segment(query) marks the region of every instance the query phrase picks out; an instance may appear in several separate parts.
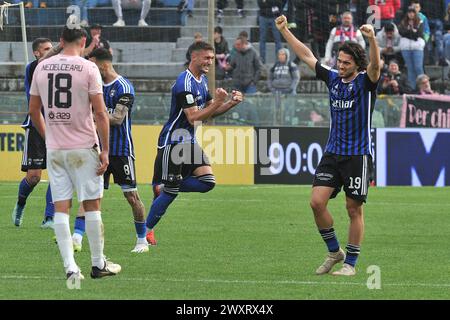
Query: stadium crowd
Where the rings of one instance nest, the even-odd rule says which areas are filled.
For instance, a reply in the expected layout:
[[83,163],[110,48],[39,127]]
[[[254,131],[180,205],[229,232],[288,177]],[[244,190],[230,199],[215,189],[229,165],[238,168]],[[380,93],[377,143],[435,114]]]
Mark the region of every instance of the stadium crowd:
[[[331,67],[335,66],[337,49],[346,42],[356,42],[369,51],[358,27],[367,21],[376,23],[377,39],[384,64],[378,93],[397,95],[419,92],[418,78],[426,73],[424,66],[439,66],[443,68],[443,80],[449,80],[450,50],[450,0],[423,1],[417,0],[330,0],[318,2],[311,0],[257,0],[258,16],[258,33],[252,35],[251,41],[259,43],[259,51],[253,46],[246,31],[241,32],[230,46],[223,34],[227,27],[223,22],[225,8],[231,8],[228,0],[217,0],[216,5],[216,15],[219,25],[215,28],[214,45],[216,52],[217,80],[232,79],[234,86],[249,94],[255,93],[257,81],[267,77],[267,89],[271,92],[276,92],[277,84],[284,83],[280,92],[294,94],[300,78],[298,57],[291,60],[288,48],[283,51],[288,58],[285,62],[281,62],[278,57],[283,47],[280,34],[275,27],[274,19],[284,13],[289,21],[288,26],[296,37],[310,46],[315,56],[323,63]],[[138,26],[145,27],[149,25],[147,18],[152,5],[151,0],[72,0],[73,4],[81,7],[81,25],[87,27],[91,26],[91,38],[88,42],[90,51],[98,47],[110,48],[108,41],[103,38],[100,42],[101,26],[94,21],[89,21],[88,9],[98,7],[113,7],[118,20],[112,26],[121,27],[126,25],[121,8],[132,8],[141,10]],[[179,13],[185,12],[192,18],[195,12],[195,0],[180,0],[177,7]],[[275,46],[275,64],[266,65],[266,44],[271,34]],[[235,0],[236,16],[242,18],[246,17],[244,0]],[[50,5],[50,1],[35,1],[26,2],[25,8],[44,8]],[[375,5],[379,8],[379,21],[372,19],[374,12],[369,6]],[[160,5],[165,3],[154,0],[153,5]],[[186,61],[190,60],[187,53]]]

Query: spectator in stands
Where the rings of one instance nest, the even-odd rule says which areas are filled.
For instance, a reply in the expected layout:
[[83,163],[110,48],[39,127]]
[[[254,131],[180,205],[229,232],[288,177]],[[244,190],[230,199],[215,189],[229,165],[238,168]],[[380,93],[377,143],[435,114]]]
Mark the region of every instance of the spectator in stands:
[[[420,20],[422,21],[424,30],[423,31],[423,39],[427,42],[429,41],[431,32],[427,16],[421,12],[421,7],[420,0],[411,0],[410,5],[414,7],[417,14]],[[433,1],[441,1],[439,0],[430,0]]]
[[141,8],[140,20],[138,22],[138,26],[144,27],[148,25],[145,20],[150,10],[151,4],[151,0],[112,0],[112,4],[118,19],[112,26],[121,27],[125,26],[125,21],[123,20],[123,16],[122,7],[126,9],[132,8],[137,9]]
[[380,32],[378,32],[376,36],[377,40],[383,60],[388,64],[391,59],[395,59],[397,60],[401,57],[400,46],[400,40],[401,38],[397,26],[393,22],[389,22],[384,25]]
[[430,79],[426,74],[422,74],[417,77],[416,82],[417,90],[417,94],[422,95],[434,95],[438,94],[431,89]]
[[223,36],[223,31],[220,26],[216,26],[214,30],[214,42],[215,52],[216,60],[215,58],[216,68],[216,79],[224,79],[226,74],[227,62],[229,51],[228,43]]
[[429,58],[430,64],[435,64],[436,61],[439,66],[447,66],[444,55],[443,34],[443,28],[442,13],[445,12],[444,1],[442,0],[435,0],[433,1],[423,1],[422,9],[424,13],[428,19],[431,35],[431,41],[428,42],[426,48],[426,52]]
[[418,16],[417,12],[413,6],[410,6],[399,26],[399,32],[401,36],[400,44],[401,52],[407,68],[408,76],[408,84],[411,88],[415,88],[415,83],[417,76],[424,73],[423,69],[423,65],[425,41],[423,37],[423,30],[424,28],[423,23]]
[[256,84],[259,79],[261,70],[261,61],[256,51],[248,45],[248,41],[243,37],[238,37],[235,41],[236,54],[232,57],[228,66],[228,70],[232,72],[232,76],[234,88],[245,94],[254,94],[257,90]]
[[297,65],[290,61],[290,53],[287,48],[283,48],[278,51],[278,60],[270,70],[270,73],[268,79],[268,86],[271,92],[275,94],[289,94],[296,95],[296,91],[300,78],[300,74]]
[[287,110],[291,111],[286,114],[282,104],[282,95],[286,94],[291,95],[297,95],[297,88],[300,78],[300,74],[297,65],[290,61],[290,54],[289,49],[283,48],[278,51],[278,58],[274,65],[270,70],[267,83],[268,87],[275,97],[275,111],[279,124],[284,124],[285,117],[292,118],[293,107]]
[[269,27],[272,31],[275,42],[275,58],[281,47],[281,36],[278,30],[275,25],[275,18],[281,14],[282,6],[282,0],[258,0],[259,14],[258,20],[259,24],[259,30],[260,40],[259,38],[260,55],[262,63],[266,64],[266,40]]
[[327,121],[324,114],[315,108],[311,110],[309,114],[309,119],[308,126],[319,127],[324,127],[329,126],[329,121]]
[[[47,3],[45,1],[33,0],[34,1],[29,1],[24,4],[24,7],[27,8],[47,8]],[[21,0],[19,1],[13,1],[16,3],[24,2]]]
[[[231,72],[232,77],[233,89],[240,91],[246,95],[252,95],[257,93],[257,83],[260,77],[261,69],[262,68],[260,59],[257,52],[249,45],[248,40],[244,37],[238,37],[235,41],[234,45],[236,49],[236,53],[231,57],[229,65],[227,67],[227,71]],[[245,114],[245,118],[251,123],[255,124],[259,124],[259,116],[255,107],[246,99],[244,105],[238,108]]]
[[191,18],[193,17],[193,9],[195,4],[195,0],[181,0],[178,5],[177,7],[177,11],[180,13],[184,11],[185,10],[187,11],[187,15]]
[[86,41],[84,53],[84,56],[87,57],[93,51],[98,48],[104,48],[108,50],[112,54],[113,52],[108,40],[103,37],[102,36],[102,26],[99,24],[92,24],[92,25],[89,30],[89,35],[90,35]]
[[[450,64],[450,1],[447,6],[446,13],[443,20],[444,24],[443,29],[444,27],[445,34],[443,38],[444,44],[444,49],[446,61],[449,66]],[[445,77],[447,80],[448,76],[448,69]]]
[[409,87],[407,83],[407,79],[400,71],[398,63],[396,60],[391,60],[389,63],[388,71],[382,74],[380,84],[378,90],[379,94],[396,95],[401,95],[405,93],[409,93],[412,91]]
[[334,67],[336,60],[336,55],[340,46],[346,42],[355,42],[359,44],[364,48],[367,47],[361,32],[353,23],[353,16],[351,12],[347,11],[342,14],[342,21],[341,25],[336,27],[331,30],[328,42],[327,43],[324,62],[330,67]]
[[380,15],[381,25],[382,29],[386,24],[395,22],[394,21],[395,15],[397,11],[401,8],[401,0],[369,0],[369,5],[374,5],[378,6],[380,10]]
[[[228,5],[228,0],[217,0],[217,16],[219,25],[221,23],[224,16],[224,9],[229,6]],[[241,18],[245,18],[244,7],[244,1],[242,0],[235,0],[237,11],[237,16]]]
[[[323,57],[325,54],[326,41],[332,28],[329,22],[332,10],[329,2],[313,0],[294,0],[295,11],[294,9],[295,15],[294,21],[299,27],[291,31],[295,36],[304,43],[309,43],[311,49],[316,57]],[[294,63],[299,64],[301,60],[296,56],[294,59]]]
[[185,66],[186,69],[189,66],[191,59],[192,48],[193,44],[198,43],[196,42],[201,42],[203,41],[203,37],[201,33],[200,32],[196,32],[194,35],[194,42],[189,46],[187,51],[186,54],[186,61],[184,66]]
[[[297,24],[295,22],[295,2],[298,2],[295,0],[283,0],[282,4],[281,9],[284,13],[288,20],[288,27],[290,29],[295,29],[297,28]],[[289,23],[289,20],[290,21],[292,22]]]
[[81,19],[81,26],[84,27],[90,26],[89,25],[88,9],[94,8],[100,6],[109,6],[111,2],[110,0],[75,0],[71,3],[80,7]]
[[[247,44],[247,47],[252,49],[255,50],[253,46],[249,40],[249,37],[247,31],[243,30],[238,35],[239,38],[243,38]],[[235,46],[233,44],[233,47],[232,47],[227,60],[230,62],[232,57],[237,53],[237,50]]]

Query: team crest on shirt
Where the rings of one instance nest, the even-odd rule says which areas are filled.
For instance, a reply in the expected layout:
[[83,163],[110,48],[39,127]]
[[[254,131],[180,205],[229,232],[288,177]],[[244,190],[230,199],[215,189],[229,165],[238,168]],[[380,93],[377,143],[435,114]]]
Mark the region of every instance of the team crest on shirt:
[[348,87],[348,91],[351,92],[353,88],[353,83],[350,83]]
[[331,93],[334,95],[337,95],[338,93],[339,84],[337,84],[331,89]]
[[116,92],[116,91],[117,90],[113,89],[111,90],[109,95],[111,96],[109,97],[114,97],[114,96]]

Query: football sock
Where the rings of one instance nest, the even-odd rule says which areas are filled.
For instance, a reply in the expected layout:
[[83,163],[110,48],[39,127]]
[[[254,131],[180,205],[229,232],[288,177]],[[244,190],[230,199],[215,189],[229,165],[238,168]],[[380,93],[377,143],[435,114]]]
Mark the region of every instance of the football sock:
[[75,220],[74,231],[74,233],[78,234],[82,237],[84,235],[85,231],[85,216],[77,216]]
[[49,183],[46,194],[46,201],[45,216],[45,220],[48,220],[50,217],[50,219],[54,217],[54,205],[52,201],[52,197],[50,185]]
[[85,213],[85,219],[86,233],[88,237],[91,254],[91,258],[92,266],[96,266],[100,269],[103,269],[105,265],[104,264],[103,247],[104,249],[103,227],[101,213],[100,211],[90,211]]
[[173,201],[177,196],[177,194],[168,193],[164,190],[153,202],[146,220],[146,224],[147,228],[151,230],[159,221],[166,211],[168,207]]
[[72,240],[70,232],[69,219],[69,215],[61,212],[56,212],[54,216],[54,229],[57,242],[63,261],[66,273],[69,272],[77,272],[79,269],[75,262],[74,257],[73,247]]
[[208,174],[196,177],[194,176],[190,176],[185,179],[183,179],[180,185],[180,192],[203,192],[201,193],[207,192],[213,189],[215,185],[215,179],[214,175]]
[[24,179],[20,182],[18,196],[18,202],[17,202],[19,206],[25,206],[27,198],[34,188],[34,186],[30,185],[26,179],[27,178],[22,178]]
[[344,263],[348,264],[354,267],[356,264],[358,257],[360,253],[360,246],[357,245],[347,244],[346,249],[347,250],[346,257]]
[[320,233],[328,248],[329,252],[335,252],[339,251],[339,243],[338,241],[333,227],[328,229],[323,229],[319,230]]
[[140,239],[144,238],[145,240],[146,236],[146,223],[144,222],[140,222],[134,221],[136,233],[138,238]]

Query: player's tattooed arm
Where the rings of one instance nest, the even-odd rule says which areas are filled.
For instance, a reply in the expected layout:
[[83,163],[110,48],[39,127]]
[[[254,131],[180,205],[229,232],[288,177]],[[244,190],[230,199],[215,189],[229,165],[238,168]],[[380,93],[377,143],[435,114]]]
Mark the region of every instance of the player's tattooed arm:
[[112,126],[116,126],[121,125],[125,118],[129,110],[132,106],[134,101],[134,96],[130,94],[123,94],[123,95],[119,97],[118,102],[117,102],[113,113],[108,113],[108,116],[110,121],[110,125]]
[[128,107],[122,104],[116,104],[116,106],[113,113],[108,113],[108,116],[110,121],[110,125],[112,126],[116,126],[121,125],[125,117],[128,112]]

